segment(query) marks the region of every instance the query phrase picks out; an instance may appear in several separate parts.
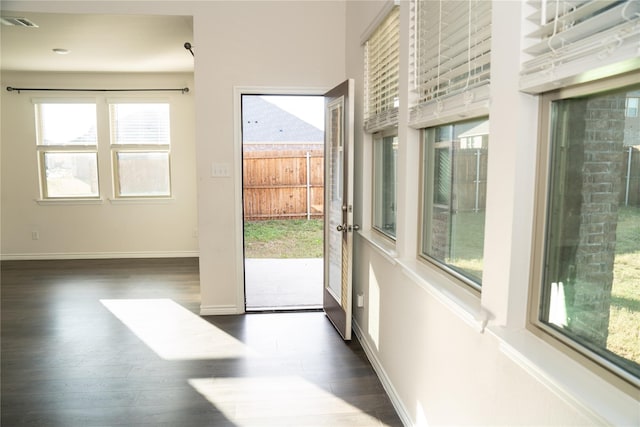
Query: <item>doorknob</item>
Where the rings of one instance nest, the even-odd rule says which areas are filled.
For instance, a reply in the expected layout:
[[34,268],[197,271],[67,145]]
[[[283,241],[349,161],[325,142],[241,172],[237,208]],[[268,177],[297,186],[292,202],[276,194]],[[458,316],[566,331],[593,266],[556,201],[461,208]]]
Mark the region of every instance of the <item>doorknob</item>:
[[358,224],[354,224],[352,225],[354,226],[350,227],[350,231],[351,231],[351,227],[353,230],[353,231],[357,231],[361,228],[360,227]]
[[345,232],[347,231],[347,227],[346,224],[340,224],[336,227],[337,231]]

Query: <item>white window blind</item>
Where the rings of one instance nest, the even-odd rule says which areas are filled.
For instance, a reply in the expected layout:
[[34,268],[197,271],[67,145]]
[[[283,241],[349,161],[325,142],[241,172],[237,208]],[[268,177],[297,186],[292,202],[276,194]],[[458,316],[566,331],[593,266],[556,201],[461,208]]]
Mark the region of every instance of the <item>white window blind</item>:
[[114,197],[119,198],[162,198],[171,196],[170,151],[170,103],[138,103],[110,101],[110,113],[114,187]]
[[366,132],[376,132],[397,125],[398,121],[398,87],[399,65],[399,6],[394,6],[391,11],[366,42],[365,47],[365,128]]
[[141,144],[168,145],[170,140],[169,123],[169,103],[114,103],[110,104],[111,114],[112,144]]
[[412,106],[410,113],[410,124],[415,127],[421,127],[453,120],[459,120],[460,115],[470,116],[488,113],[490,70],[491,32],[491,0],[468,0],[464,1],[432,0],[425,1],[417,0],[412,3],[412,21],[413,81],[412,85],[414,92]]
[[539,93],[550,89],[604,77],[640,68],[640,0],[527,0],[531,12],[527,18],[534,24],[535,30],[526,35],[530,44],[523,52],[530,57],[522,65],[520,83],[521,90],[532,93]]

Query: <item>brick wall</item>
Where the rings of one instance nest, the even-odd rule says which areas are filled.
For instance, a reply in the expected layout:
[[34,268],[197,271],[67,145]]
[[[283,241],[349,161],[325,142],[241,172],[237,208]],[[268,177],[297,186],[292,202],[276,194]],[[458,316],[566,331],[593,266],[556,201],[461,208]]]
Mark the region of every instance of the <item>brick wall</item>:
[[608,329],[616,240],[616,228],[618,220],[618,209],[622,185],[624,152],[623,147],[625,116],[625,95],[613,95],[595,98],[586,102],[583,151],[580,216],[575,257],[575,280],[573,289],[570,327],[576,332],[599,346],[606,347]]

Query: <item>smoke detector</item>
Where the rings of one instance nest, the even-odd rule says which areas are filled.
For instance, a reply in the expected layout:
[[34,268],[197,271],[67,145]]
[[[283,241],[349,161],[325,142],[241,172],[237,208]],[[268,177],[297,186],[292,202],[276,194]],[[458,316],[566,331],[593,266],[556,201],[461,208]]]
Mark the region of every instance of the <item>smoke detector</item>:
[[2,16],[4,17],[0,17],[0,21],[2,25],[7,26],[16,26],[34,28],[38,28],[37,24],[27,18],[21,17],[6,17]]

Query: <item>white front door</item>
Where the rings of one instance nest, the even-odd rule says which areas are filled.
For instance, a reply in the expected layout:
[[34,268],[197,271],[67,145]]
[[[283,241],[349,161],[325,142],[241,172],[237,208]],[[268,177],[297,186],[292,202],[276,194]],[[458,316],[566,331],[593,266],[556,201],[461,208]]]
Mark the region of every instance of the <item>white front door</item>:
[[352,292],[352,256],[353,232],[358,227],[353,224],[353,170],[354,156],[353,152],[354,138],[354,83],[351,79],[342,83],[325,94],[325,212],[324,231],[325,239],[323,308],[328,317],[345,340],[351,340]]

